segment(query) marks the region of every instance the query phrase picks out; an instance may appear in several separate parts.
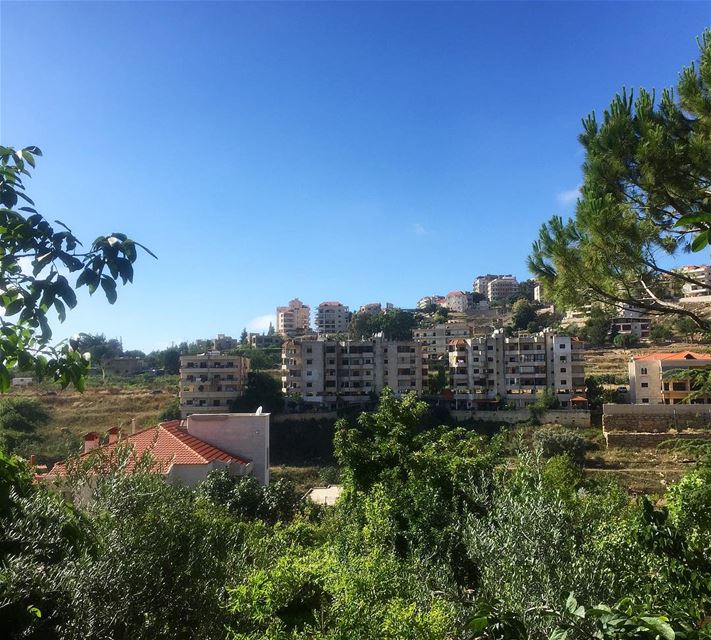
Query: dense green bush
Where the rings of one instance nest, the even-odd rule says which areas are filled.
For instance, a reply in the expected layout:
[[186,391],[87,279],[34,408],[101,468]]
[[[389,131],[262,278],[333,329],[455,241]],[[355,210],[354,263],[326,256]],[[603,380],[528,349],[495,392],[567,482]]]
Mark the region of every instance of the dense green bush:
[[36,400],[32,398],[16,397],[9,397],[0,400],[0,446],[7,451],[29,456],[33,448],[39,441],[37,430],[49,422],[50,416],[47,410]]
[[533,439],[535,446],[539,447],[545,457],[550,457],[565,454],[571,457],[575,461],[580,463],[584,461],[586,452],[589,447],[589,443],[579,434],[574,431],[568,429],[553,427],[544,427],[535,431]]
[[127,476],[116,465],[105,464],[103,475],[89,475],[94,496],[71,507],[45,485],[33,483],[31,471],[21,459],[0,455],[0,628],[8,638],[168,639],[208,638],[304,640],[495,638],[502,640],[587,640],[591,638],[671,638],[702,639],[702,621],[711,614],[711,520],[708,515],[711,474],[703,463],[670,488],[663,507],[645,498],[634,501],[615,484],[589,480],[573,457],[581,451],[575,433],[559,429],[540,429],[534,448],[519,440],[519,453],[462,428],[427,426],[426,406],[411,395],[399,401],[386,391],[376,412],[337,424],[335,448],[345,494],[335,507],[326,510],[303,505],[288,483],[278,481],[265,488],[252,479],[213,473],[195,490],[168,485],[141,463]]

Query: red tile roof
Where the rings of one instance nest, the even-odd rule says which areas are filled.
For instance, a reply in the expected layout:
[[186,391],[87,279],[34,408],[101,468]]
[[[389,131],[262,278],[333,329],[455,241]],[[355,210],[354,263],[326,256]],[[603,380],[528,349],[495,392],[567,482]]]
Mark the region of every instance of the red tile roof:
[[702,354],[702,353],[687,351],[682,351],[675,353],[654,353],[646,355],[633,357],[635,361],[650,360],[711,360],[711,353]]
[[[128,444],[132,449],[132,459],[126,464],[126,470],[130,471],[134,465],[134,458],[140,456],[147,451],[151,452],[157,463],[156,472],[168,473],[173,464],[188,465],[199,465],[208,464],[216,460],[248,464],[248,460],[226,452],[203,441],[189,434],[185,429],[181,428],[179,419],[162,423],[155,427],[151,427],[129,436],[119,442]],[[84,459],[88,456],[98,451],[109,454],[115,449],[118,443],[112,443],[82,454],[80,458]],[[67,471],[64,463],[57,463],[48,475],[64,475]]]

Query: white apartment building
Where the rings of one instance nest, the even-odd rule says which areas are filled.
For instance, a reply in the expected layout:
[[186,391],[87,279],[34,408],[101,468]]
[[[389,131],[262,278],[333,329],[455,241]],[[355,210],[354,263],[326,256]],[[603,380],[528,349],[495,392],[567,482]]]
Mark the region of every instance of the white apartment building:
[[223,355],[219,352],[213,351],[204,354],[180,356],[180,403],[181,417],[185,418],[192,413],[226,413],[231,402],[242,396],[244,392],[250,367],[250,360],[244,356]]
[[[655,353],[642,356],[633,357],[628,364],[628,369],[630,384],[630,402],[634,404],[681,404],[690,392],[689,381],[685,380],[672,380],[667,377],[668,373],[673,370],[699,368],[706,369],[711,367],[711,354],[684,351],[675,353]],[[705,397],[693,401],[699,404],[711,404],[711,397]]]
[[328,301],[320,304],[317,309],[316,320],[316,324],[317,332],[321,335],[330,335],[340,333],[347,331],[351,316],[348,307],[337,301]]
[[503,402],[521,409],[535,401],[538,393],[547,388],[558,398],[561,408],[572,408],[586,405],[583,344],[575,338],[557,335],[549,331],[534,335],[523,335],[507,338],[502,330],[496,330],[491,336],[476,338],[457,338],[449,342],[449,363],[450,383],[454,407],[460,409],[486,409]]
[[310,329],[310,315],[311,311],[309,306],[303,304],[297,297],[289,302],[288,306],[276,308],[276,322],[277,320],[276,332],[285,337],[291,337],[307,333]]
[[462,291],[451,291],[446,295],[444,305],[448,310],[455,312],[460,312],[462,313],[468,311],[472,305],[472,298],[470,294]]
[[413,329],[413,340],[420,345],[423,362],[423,367],[428,360],[440,360],[447,359],[449,351],[449,344],[452,339],[459,338],[467,338],[472,336],[471,329],[466,323],[460,322],[450,322],[436,325],[432,327],[420,328]]
[[422,393],[421,351],[418,343],[411,341],[390,341],[380,338],[357,341],[340,341],[320,338],[318,339],[296,339],[285,342],[282,349],[282,387],[285,394],[299,396],[308,404],[334,409],[341,404],[359,405],[371,402],[371,393],[379,393],[387,385],[398,395],[411,391]]
[[425,296],[419,299],[416,305],[416,309],[425,309],[431,305],[434,304],[443,306],[447,298],[437,295],[432,295],[430,296]]
[[491,280],[487,285],[487,298],[490,302],[505,300],[517,294],[519,290],[519,284],[516,278],[509,275],[505,275]]
[[690,265],[678,269],[679,272],[695,280],[699,284],[693,283],[685,283],[682,287],[682,292],[686,298],[692,298],[711,295],[711,265]]

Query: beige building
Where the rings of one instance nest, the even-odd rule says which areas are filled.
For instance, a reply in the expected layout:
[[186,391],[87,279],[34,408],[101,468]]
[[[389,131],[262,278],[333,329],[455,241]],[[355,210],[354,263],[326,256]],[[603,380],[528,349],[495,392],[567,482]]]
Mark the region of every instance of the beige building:
[[[633,357],[628,364],[630,387],[630,402],[634,404],[681,404],[690,392],[689,380],[670,380],[668,374],[672,371],[694,369],[698,368],[705,369],[711,368],[711,354],[684,351],[676,353],[655,353],[642,356]],[[704,397],[693,401],[699,404],[711,404],[711,397]]]
[[451,311],[463,313],[469,310],[472,305],[472,299],[470,294],[462,291],[450,291],[445,298],[444,306]]
[[181,416],[184,418],[193,413],[226,413],[229,409],[230,403],[243,395],[250,367],[250,360],[244,356],[223,355],[219,352],[213,351],[198,355],[180,356],[180,402]]
[[282,349],[282,385],[284,394],[300,396],[307,404],[335,408],[341,404],[365,404],[371,401],[371,394],[378,393],[387,385],[398,395],[411,391],[422,393],[421,351],[419,344],[413,341],[390,341],[380,338],[356,341],[340,341],[321,338],[317,339],[296,339],[285,342]]
[[423,362],[423,366],[426,366],[426,362],[430,360],[444,360],[448,359],[449,343],[453,338],[466,338],[471,337],[472,331],[469,325],[463,322],[450,322],[428,327],[424,327],[413,329],[413,340],[420,345]]
[[546,331],[539,334],[506,337],[503,331],[497,329],[490,336],[475,338],[456,338],[449,342],[449,362],[450,388],[453,394],[454,406],[458,409],[486,409],[505,403],[520,409],[535,401],[537,394],[547,388],[559,400],[561,408],[572,408],[586,405],[583,344],[576,339]]
[[687,283],[683,284],[682,289],[685,298],[693,298],[711,295],[711,265],[688,265],[677,270],[681,273],[691,278],[697,282],[693,283]]
[[348,307],[336,301],[329,301],[321,303],[318,307],[316,317],[316,326],[318,334],[323,335],[331,335],[347,331],[350,320],[351,314]]
[[491,280],[487,285],[487,299],[491,302],[506,300],[511,297],[517,294],[519,290],[519,284],[516,278],[510,275],[506,275]]
[[304,334],[310,330],[310,307],[303,304],[297,297],[289,302],[288,306],[276,308],[276,322],[277,320],[276,332],[280,335],[286,337],[291,337]]
[[124,376],[134,375],[146,371],[146,359],[139,357],[118,356],[107,360],[104,366],[106,372],[113,375]]

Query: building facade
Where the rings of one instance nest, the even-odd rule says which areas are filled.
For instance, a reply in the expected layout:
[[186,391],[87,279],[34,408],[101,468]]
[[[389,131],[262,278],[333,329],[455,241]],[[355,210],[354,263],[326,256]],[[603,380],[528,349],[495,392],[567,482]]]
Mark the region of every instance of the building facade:
[[286,337],[291,337],[304,334],[310,330],[310,315],[311,311],[309,306],[303,304],[298,298],[294,298],[286,307],[277,307],[276,312],[276,322],[277,320],[276,332],[280,335]]
[[519,284],[516,278],[510,275],[504,275],[489,281],[487,285],[487,298],[490,302],[503,301],[508,299],[517,294],[519,290]]
[[348,307],[337,301],[328,301],[320,304],[317,309],[316,318],[316,326],[318,334],[323,335],[331,335],[347,331],[351,316]]
[[684,297],[691,298],[706,296],[711,295],[711,265],[688,265],[677,270],[684,275],[689,277],[697,282],[683,284],[682,289]]
[[463,313],[469,310],[472,305],[472,298],[470,294],[462,291],[450,291],[445,298],[444,306],[451,311]]
[[388,341],[383,338],[355,341],[341,341],[321,338],[316,339],[296,339],[285,342],[282,349],[282,389],[285,394],[299,396],[305,403],[331,409],[344,404],[349,405],[365,404],[370,402],[373,394],[379,393],[388,385],[398,396],[410,391],[422,393],[421,349],[416,341]]
[[[633,357],[628,364],[628,369],[630,385],[630,402],[634,404],[682,404],[691,391],[689,380],[675,380],[668,377],[672,371],[694,369],[711,369],[711,354],[705,354],[688,351],[675,353],[655,353],[642,356]],[[711,397],[707,396],[693,400],[695,404],[711,404]]]
[[546,388],[557,398],[562,408],[572,408],[579,403],[585,404],[584,344],[574,338],[559,335],[546,331],[539,334],[506,337],[503,331],[497,329],[490,336],[475,338],[456,338],[449,342],[449,381],[456,409],[488,409],[507,404],[516,408],[523,408],[535,401],[538,394]]
[[250,366],[250,360],[244,356],[224,355],[214,351],[198,355],[180,356],[180,404],[181,416],[184,418],[193,413],[226,413],[232,401],[241,397],[244,393]]

